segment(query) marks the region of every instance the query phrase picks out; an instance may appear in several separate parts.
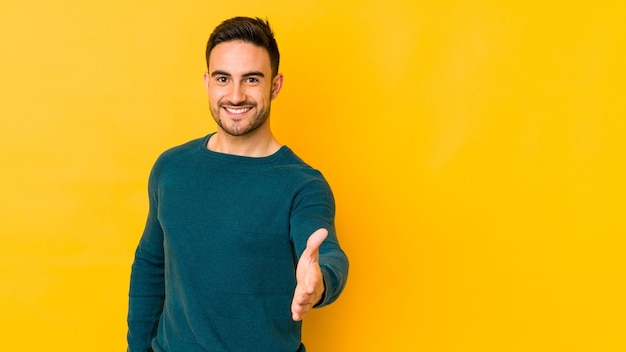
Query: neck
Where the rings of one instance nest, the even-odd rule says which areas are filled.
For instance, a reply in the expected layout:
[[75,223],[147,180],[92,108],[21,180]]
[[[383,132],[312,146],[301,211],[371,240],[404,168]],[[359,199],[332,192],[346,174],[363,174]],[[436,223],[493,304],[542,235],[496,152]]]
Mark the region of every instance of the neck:
[[264,135],[254,135],[256,134],[241,136],[233,136],[226,133],[218,128],[218,132],[211,136],[207,144],[208,149],[215,152],[234,155],[250,157],[264,157],[269,156],[277,152],[281,146],[272,134],[268,133]]

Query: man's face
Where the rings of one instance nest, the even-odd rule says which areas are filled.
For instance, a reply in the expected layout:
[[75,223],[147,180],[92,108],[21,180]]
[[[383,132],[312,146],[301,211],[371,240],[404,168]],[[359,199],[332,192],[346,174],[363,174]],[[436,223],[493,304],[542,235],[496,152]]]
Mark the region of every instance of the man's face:
[[221,130],[232,136],[243,136],[256,131],[265,124],[270,114],[271,100],[275,98],[281,88],[283,76],[279,73],[273,80],[268,52],[263,48],[247,42],[239,41],[231,41],[218,44],[212,50],[209,58],[208,71],[204,76],[212,115]]

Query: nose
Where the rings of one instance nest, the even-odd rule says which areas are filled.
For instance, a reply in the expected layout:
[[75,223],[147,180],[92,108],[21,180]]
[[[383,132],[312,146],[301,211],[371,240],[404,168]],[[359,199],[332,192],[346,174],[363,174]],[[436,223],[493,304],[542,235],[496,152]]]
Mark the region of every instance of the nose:
[[235,105],[244,102],[246,99],[245,89],[242,84],[234,83],[236,84],[233,84],[228,96],[230,102]]

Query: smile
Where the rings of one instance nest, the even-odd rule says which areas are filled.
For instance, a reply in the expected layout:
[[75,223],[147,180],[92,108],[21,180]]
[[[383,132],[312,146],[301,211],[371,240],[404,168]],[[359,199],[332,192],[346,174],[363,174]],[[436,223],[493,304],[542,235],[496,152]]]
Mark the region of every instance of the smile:
[[250,107],[240,108],[230,108],[224,107],[225,110],[229,113],[235,115],[239,115],[244,114],[250,110],[252,109]]

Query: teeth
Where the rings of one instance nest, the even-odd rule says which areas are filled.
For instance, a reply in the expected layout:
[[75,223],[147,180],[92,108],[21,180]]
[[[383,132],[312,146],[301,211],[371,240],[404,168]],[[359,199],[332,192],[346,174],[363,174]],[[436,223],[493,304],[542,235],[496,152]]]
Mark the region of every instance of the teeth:
[[226,109],[229,113],[236,114],[242,114],[248,111],[250,109],[248,108],[241,108],[237,109],[227,108]]

